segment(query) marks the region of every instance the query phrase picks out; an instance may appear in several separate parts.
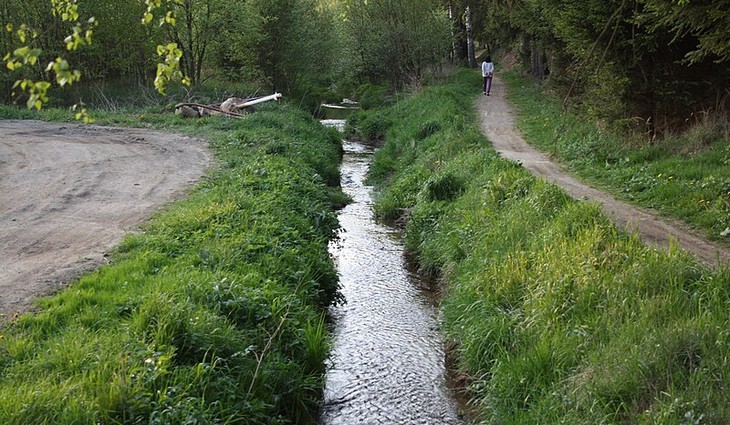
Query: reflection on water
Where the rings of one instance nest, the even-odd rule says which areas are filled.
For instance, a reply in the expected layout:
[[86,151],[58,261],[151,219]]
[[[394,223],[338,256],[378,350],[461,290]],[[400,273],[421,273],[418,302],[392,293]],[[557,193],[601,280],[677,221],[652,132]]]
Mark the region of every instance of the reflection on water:
[[343,132],[345,127],[346,120],[338,119],[327,119],[319,121],[325,126],[337,128],[340,132]]
[[362,182],[372,158],[372,149],[353,142],[346,142],[342,174],[342,188],[355,201],[342,210],[339,217],[342,228],[340,239],[331,245],[331,251],[336,260],[346,304],[330,310],[334,320],[332,357],[327,376],[324,407],[321,418],[322,424],[460,424],[456,407],[446,383],[444,348],[437,327],[437,310],[406,270],[401,242],[391,229],[375,222],[372,211],[370,189]]

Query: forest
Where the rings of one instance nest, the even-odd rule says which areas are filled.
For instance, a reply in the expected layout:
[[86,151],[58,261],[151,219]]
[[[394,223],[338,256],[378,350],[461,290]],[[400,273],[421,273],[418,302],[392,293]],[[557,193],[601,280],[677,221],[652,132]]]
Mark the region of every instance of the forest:
[[[368,175],[375,188],[374,215],[397,224],[421,274],[437,278],[440,325],[454,370],[456,390],[465,392],[464,419],[484,423],[588,423],[727,424],[730,420],[730,337],[728,315],[730,268],[704,266],[679,249],[657,250],[619,228],[594,203],[573,199],[557,186],[528,174],[518,163],[499,158],[480,128],[474,103],[498,100],[481,96],[479,62],[491,55],[523,136],[581,178],[622,199],[685,223],[726,248],[730,242],[730,115],[730,0],[0,0],[1,31],[0,118],[95,122],[100,125],[184,134],[207,142],[215,163],[184,199],[165,208],[109,252],[108,262],[53,296],[36,299],[31,313],[0,314],[0,424],[269,424],[318,423],[332,341],[329,309],[344,302],[329,245],[340,231],[337,211],[352,201],[341,185],[342,135],[318,121],[321,103],[353,99],[362,107],[348,118],[348,134],[379,146]],[[271,102],[244,119],[186,119],[171,113],[176,102],[219,102],[228,96],[246,97],[282,92],[284,102]]]
[[[180,98],[226,91],[240,95],[276,90],[314,112],[321,101],[349,97],[381,99],[383,95],[418,86],[431,76],[443,73],[449,64],[476,66],[477,53],[486,52],[498,58],[500,68],[519,64],[564,99],[564,107],[576,108],[602,124],[637,130],[654,139],[669,130],[680,130],[703,116],[726,112],[730,85],[729,0],[427,0],[423,1],[401,0],[145,0],[4,0],[0,12],[4,28],[0,42],[7,70],[0,75],[0,95],[4,103],[35,104],[34,88],[40,89],[53,106],[79,102],[104,107],[138,103],[147,98],[160,102],[154,95],[155,82]],[[56,89],[79,80],[73,90]],[[176,84],[182,80],[190,86]]]

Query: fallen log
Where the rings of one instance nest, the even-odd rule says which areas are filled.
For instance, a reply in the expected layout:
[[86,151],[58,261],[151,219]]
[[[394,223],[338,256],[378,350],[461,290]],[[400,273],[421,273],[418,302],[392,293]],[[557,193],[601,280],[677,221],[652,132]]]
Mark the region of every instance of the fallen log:
[[[210,105],[206,105],[194,103],[180,103],[175,106],[176,110],[176,114],[180,115],[184,117],[202,117],[201,109],[216,112],[221,114],[238,118],[242,118],[246,116],[240,113],[232,112],[225,111],[217,107]],[[191,108],[197,110],[197,116],[191,115],[190,112]]]
[[[274,93],[274,94],[257,98],[249,99],[244,99],[232,97],[223,102],[220,106],[212,105],[206,105],[195,103],[180,103],[175,106],[176,110],[175,113],[184,117],[198,117],[205,116],[206,111],[211,114],[221,114],[238,118],[243,118],[245,115],[235,111],[245,108],[264,102],[272,100],[277,100],[282,97],[282,93]],[[194,111],[198,111],[196,116]]]
[[200,117],[200,113],[199,109],[192,107],[193,106],[178,104],[180,105],[176,105],[175,114],[183,117],[184,118],[196,118]]

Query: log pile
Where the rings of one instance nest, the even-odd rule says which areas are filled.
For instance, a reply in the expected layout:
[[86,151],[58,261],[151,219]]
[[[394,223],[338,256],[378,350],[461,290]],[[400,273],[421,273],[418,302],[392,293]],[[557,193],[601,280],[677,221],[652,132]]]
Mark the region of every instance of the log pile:
[[220,104],[211,104],[207,105],[195,103],[180,103],[175,106],[175,114],[187,118],[197,118],[215,115],[221,115],[238,118],[244,118],[246,111],[252,111],[254,105],[268,101],[281,99],[282,95],[279,93],[275,93],[271,95],[255,98],[250,98],[246,99],[234,97],[229,98]]

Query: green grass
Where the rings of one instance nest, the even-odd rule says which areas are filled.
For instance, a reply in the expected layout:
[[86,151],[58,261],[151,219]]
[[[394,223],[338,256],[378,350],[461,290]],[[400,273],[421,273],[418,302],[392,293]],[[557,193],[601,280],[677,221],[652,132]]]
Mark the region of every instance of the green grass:
[[510,89],[510,99],[518,111],[518,125],[529,143],[551,154],[581,177],[609,190],[619,197],[645,207],[654,209],[663,215],[683,220],[696,227],[708,238],[720,241],[730,246],[730,121],[721,114],[707,114],[700,117],[692,117],[692,127],[680,134],[671,134],[659,140],[649,140],[646,136],[622,134],[618,135],[597,127],[593,122],[571,113],[562,113],[557,99],[543,93],[541,86],[514,73],[505,77]]
[[[340,139],[335,130],[325,129],[306,114],[285,106],[272,106],[243,120],[216,118],[188,121],[156,111],[126,116],[96,113],[97,123],[162,127],[207,137],[220,165],[187,198],[158,213],[140,234],[127,236],[111,257],[111,263],[77,281],[57,296],[38,301],[38,313],[23,315],[2,327],[0,338],[0,423],[15,424],[261,424],[316,423],[330,338],[324,324],[325,308],[339,300],[337,275],[326,247],[338,226],[333,207],[339,184]],[[38,114],[3,108],[0,116],[69,120],[69,112],[48,110]]]
[[730,422],[730,362],[727,357],[730,341],[728,302],[730,298],[730,268],[708,269],[676,249],[666,252],[643,246],[636,236],[619,231],[594,204],[574,200],[554,185],[535,178],[515,163],[499,158],[479,131],[473,104],[481,86],[478,74],[466,70],[439,85],[429,87],[390,108],[374,112],[387,118],[384,147],[378,152],[370,177],[380,185],[375,209],[382,218],[408,218],[405,230],[407,247],[417,253],[421,267],[443,277],[445,288],[442,307],[445,333],[454,344],[459,370],[468,383],[476,422],[492,424],[606,424],[629,423],[674,424],[724,424]]

